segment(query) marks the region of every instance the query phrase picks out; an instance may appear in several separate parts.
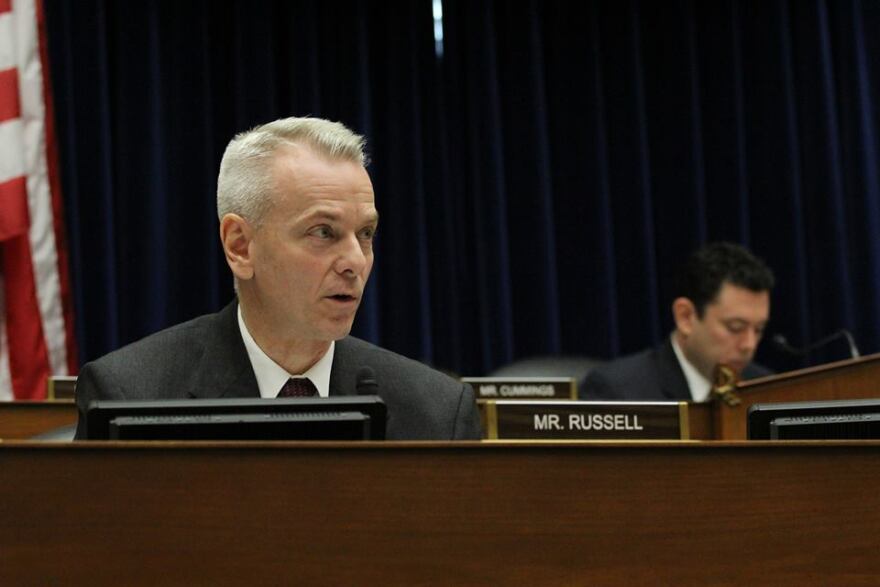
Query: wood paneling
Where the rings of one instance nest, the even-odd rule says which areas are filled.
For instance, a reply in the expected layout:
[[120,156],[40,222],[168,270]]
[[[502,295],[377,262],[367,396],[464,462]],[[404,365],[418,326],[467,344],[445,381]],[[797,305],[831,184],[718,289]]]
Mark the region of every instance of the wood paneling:
[[808,585],[875,584],[880,573],[880,467],[880,442],[603,444],[445,443],[276,444],[86,443],[51,444],[0,442],[0,584],[167,585],[183,584],[426,585],[739,584]]

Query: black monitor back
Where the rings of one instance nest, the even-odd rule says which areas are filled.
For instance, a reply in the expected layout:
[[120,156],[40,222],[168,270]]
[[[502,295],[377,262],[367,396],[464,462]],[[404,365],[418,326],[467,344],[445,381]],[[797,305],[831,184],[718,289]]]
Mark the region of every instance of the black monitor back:
[[91,403],[85,414],[85,438],[89,440],[383,440],[385,436],[386,406],[378,396],[337,396],[325,398],[239,398],[199,400],[97,401]]
[[751,440],[798,440],[821,439],[880,439],[880,399],[859,399],[857,400],[839,400],[757,404],[752,405],[749,409],[747,419],[747,438]]

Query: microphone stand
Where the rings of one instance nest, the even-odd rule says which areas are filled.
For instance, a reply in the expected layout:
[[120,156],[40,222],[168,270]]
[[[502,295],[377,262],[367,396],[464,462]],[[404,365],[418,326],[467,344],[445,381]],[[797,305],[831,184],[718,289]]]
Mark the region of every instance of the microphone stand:
[[841,329],[817,341],[802,347],[795,347],[791,345],[783,334],[777,334],[772,337],[772,343],[781,350],[789,354],[797,356],[806,356],[811,352],[825,346],[829,343],[841,338],[846,340],[851,358],[857,358],[861,357],[852,335],[847,329]]

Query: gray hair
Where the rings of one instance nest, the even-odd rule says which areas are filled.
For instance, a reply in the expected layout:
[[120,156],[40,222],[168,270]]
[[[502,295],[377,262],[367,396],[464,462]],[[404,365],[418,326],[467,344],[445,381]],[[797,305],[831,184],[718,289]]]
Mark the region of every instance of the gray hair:
[[234,137],[227,146],[220,165],[217,188],[217,209],[219,219],[229,213],[235,213],[258,226],[270,204],[274,187],[271,166],[276,150],[283,145],[304,144],[329,159],[355,162],[366,167],[365,139],[340,123],[312,117],[289,117],[257,126]]

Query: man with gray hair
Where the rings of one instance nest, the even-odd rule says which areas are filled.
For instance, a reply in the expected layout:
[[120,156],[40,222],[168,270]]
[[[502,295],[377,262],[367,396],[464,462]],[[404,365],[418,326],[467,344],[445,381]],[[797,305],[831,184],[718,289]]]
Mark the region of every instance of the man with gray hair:
[[356,395],[359,374],[367,366],[388,409],[386,439],[478,439],[481,433],[472,389],[424,365],[348,335],[373,264],[373,241],[378,223],[371,180],[365,168],[364,139],[341,124],[315,118],[285,118],[237,135],[228,145],[219,170],[217,198],[220,240],[235,283],[238,299],[216,314],[203,316],[152,335],[83,366],[75,394],[81,417],[76,436],[82,439],[85,409],[95,400]]

